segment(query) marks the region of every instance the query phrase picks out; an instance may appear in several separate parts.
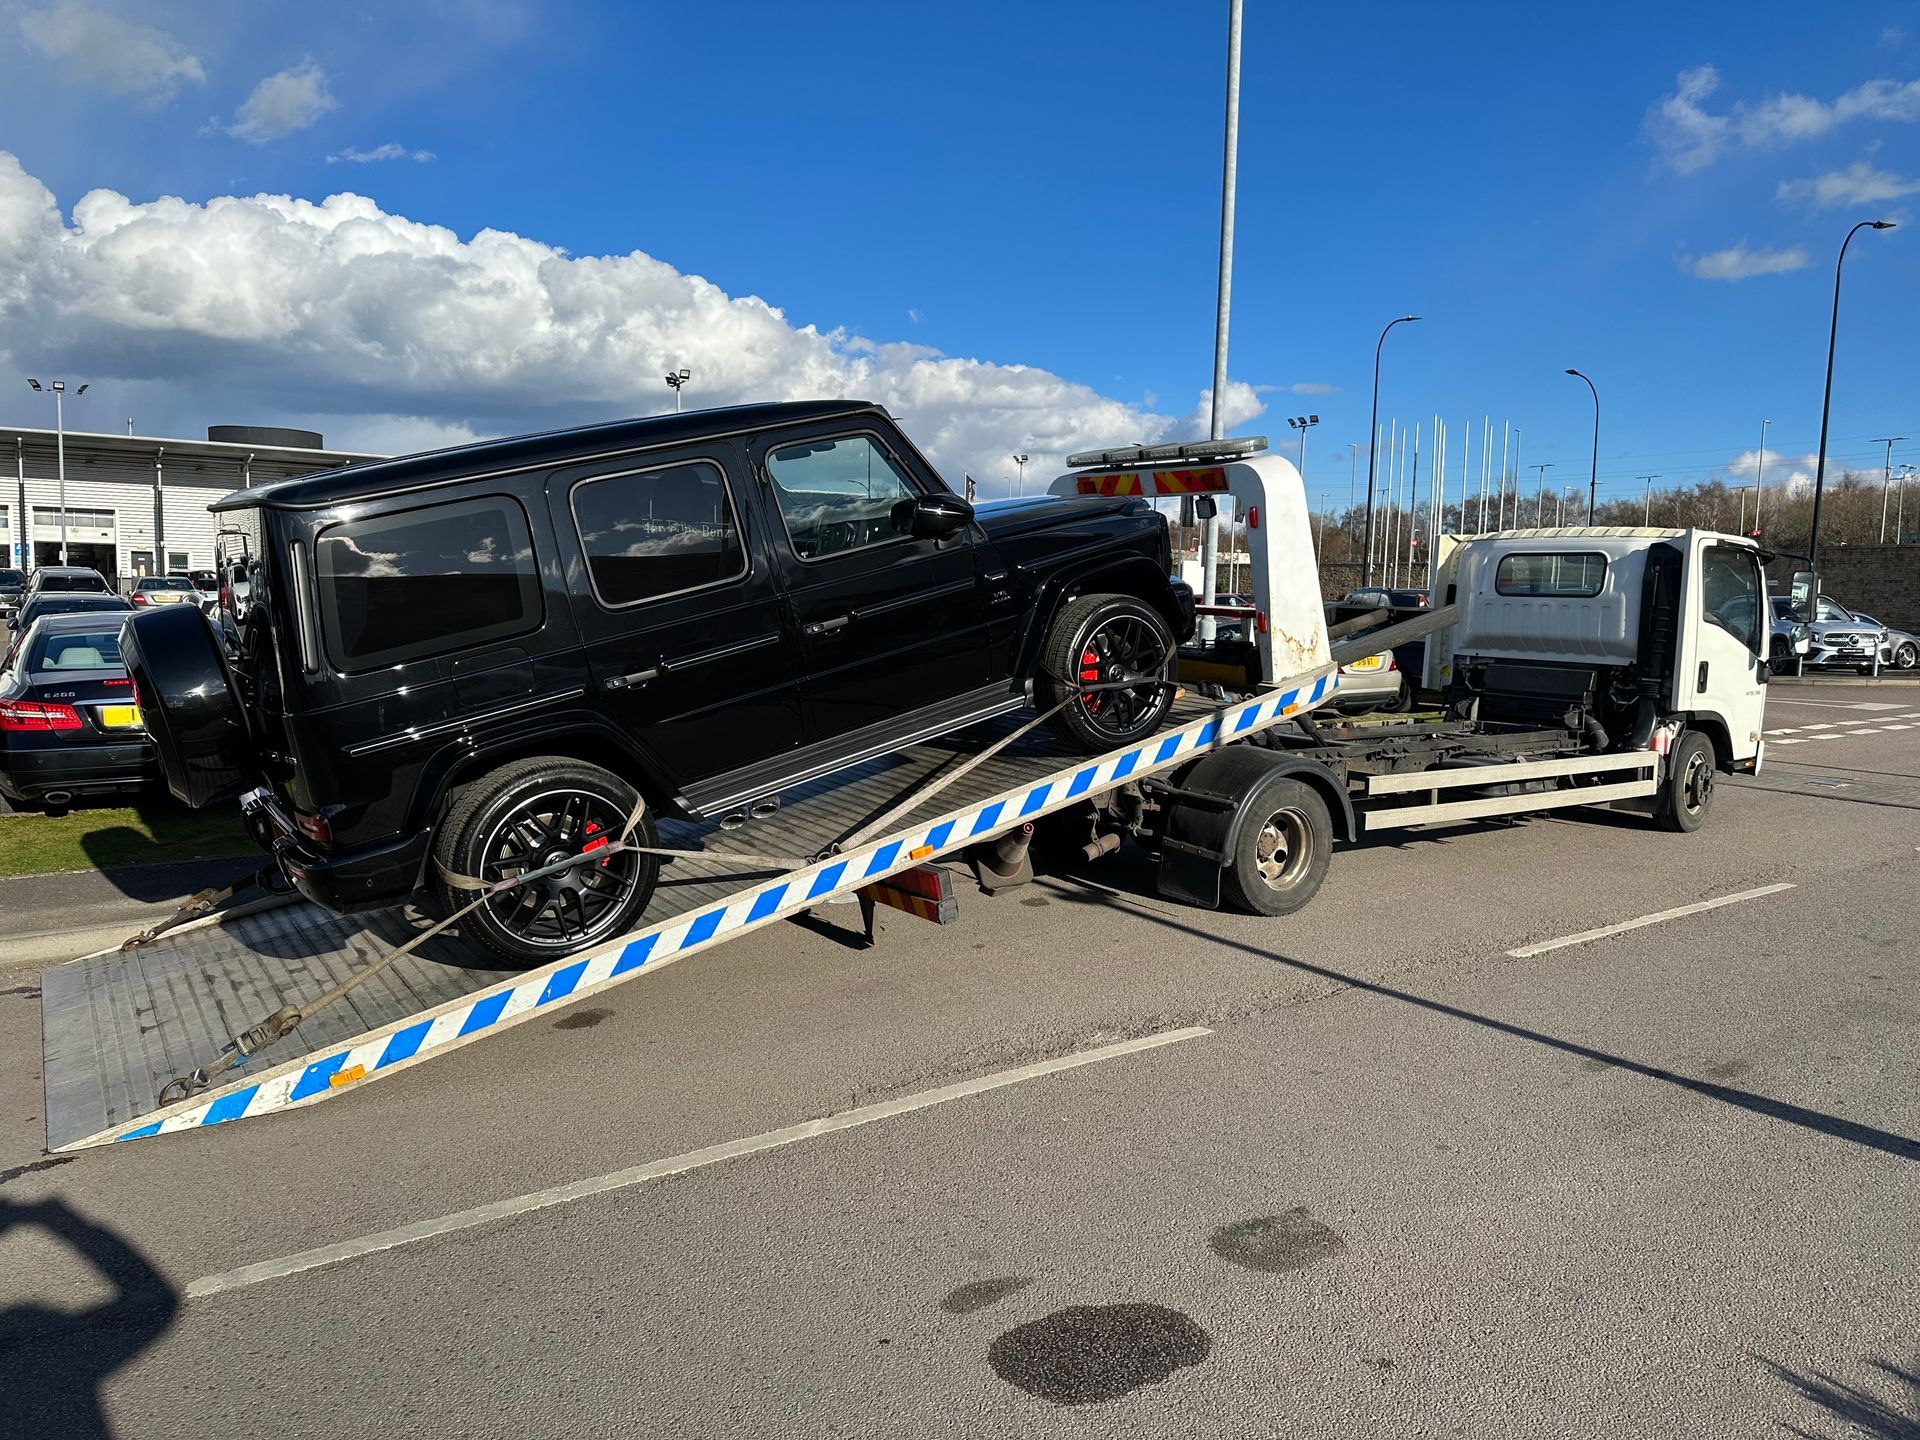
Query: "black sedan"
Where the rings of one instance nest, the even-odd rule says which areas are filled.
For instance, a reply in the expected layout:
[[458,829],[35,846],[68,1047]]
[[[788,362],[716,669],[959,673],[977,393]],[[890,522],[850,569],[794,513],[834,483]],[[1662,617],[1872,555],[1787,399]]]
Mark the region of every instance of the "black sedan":
[[153,751],[120,650],[121,619],[116,612],[82,611],[42,616],[16,635],[0,668],[0,791],[13,803],[62,812],[78,799],[136,791],[157,777]]
[[119,595],[88,592],[52,591],[31,595],[10,621],[13,637],[17,639],[39,618],[53,614],[72,613],[127,612],[135,609],[131,603]]

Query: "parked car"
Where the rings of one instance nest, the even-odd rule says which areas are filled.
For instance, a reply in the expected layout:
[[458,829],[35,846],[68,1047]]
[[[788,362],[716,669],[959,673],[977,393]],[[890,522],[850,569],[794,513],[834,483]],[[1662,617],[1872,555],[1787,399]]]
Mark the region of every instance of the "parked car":
[[67,566],[41,566],[32,572],[22,598],[29,599],[41,594],[66,593],[88,593],[115,594],[113,585],[99,572],[90,568]]
[[26,576],[20,569],[0,569],[0,620],[7,620],[17,610],[22,599],[26,583]]
[[1881,631],[1880,661],[1882,666],[1909,671],[1920,664],[1920,640],[1913,633],[1888,627],[1864,612],[1850,611],[1854,619],[1864,625],[1877,628]]
[[[256,541],[228,653],[206,620],[179,607],[146,609],[129,620],[124,643],[170,789],[193,806],[240,794],[253,829],[304,894],[338,911],[390,905],[429,885],[448,908],[473,895],[467,877],[489,883],[599,848],[626,830],[653,846],[655,815],[741,817],[793,785],[1035,702],[1077,749],[1100,753],[1153,732],[1173,703],[1162,677],[1193,624],[1192,591],[1173,580],[1167,523],[1139,497],[1035,497],[974,506],[951,490],[880,407],[853,401],[739,406],[521,437],[298,477],[233,493],[211,507]],[[545,960],[631,928],[654,888],[656,859],[626,851],[489,900],[461,923],[466,934],[514,963]]]
[[1389,651],[1350,662],[1339,667],[1339,684],[1334,696],[1334,708],[1349,713],[1380,711],[1403,712],[1413,708],[1418,674],[1410,675],[1399,667],[1395,651]]
[[198,607],[200,602],[200,593],[191,581],[183,577],[161,576],[146,576],[136,581],[128,597],[135,607],[188,603]]
[[54,591],[28,597],[10,621],[11,631],[17,635],[24,632],[34,620],[44,615],[82,611],[127,611],[134,608],[129,601],[119,595],[82,591]]
[[[1426,654],[1426,641],[1423,636],[1394,647],[1386,658],[1390,663],[1369,672],[1354,672],[1342,666],[1338,705],[1406,712],[1415,707]],[[1431,603],[1426,589],[1389,587],[1364,587],[1349,591],[1342,603],[1349,611],[1358,606],[1404,610],[1426,609]],[[1388,674],[1392,676],[1389,704],[1378,703],[1375,697],[1388,690]],[[1413,618],[1402,615],[1393,617],[1395,621]],[[1349,687],[1353,686],[1353,699],[1348,701]]]
[[110,610],[94,609],[41,615],[16,636],[0,665],[0,790],[13,804],[62,811],[78,799],[138,791],[157,779],[152,748],[120,650],[121,619]]
[[[1883,644],[1883,629],[1876,622],[1864,623],[1826,594],[1819,596],[1816,618],[1810,627],[1810,647],[1803,661],[1808,668],[1851,667],[1870,674]],[[1792,664],[1791,633],[1795,626],[1787,611],[1791,600],[1783,595],[1770,596],[1772,619],[1769,662],[1777,672]]]

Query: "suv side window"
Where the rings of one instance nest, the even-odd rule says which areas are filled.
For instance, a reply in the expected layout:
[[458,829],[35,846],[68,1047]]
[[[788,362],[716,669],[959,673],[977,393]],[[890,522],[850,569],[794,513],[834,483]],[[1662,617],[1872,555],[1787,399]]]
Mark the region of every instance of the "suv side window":
[[768,452],[766,466],[794,552],[803,560],[819,559],[899,539],[906,533],[892,521],[893,506],[919,493],[884,449],[869,435],[851,435],[781,446]]
[[747,572],[746,553],[723,471],[711,461],[694,461],[625,474],[589,479],[574,486],[569,497],[596,598],[607,607],[621,607],[739,578]]
[[342,673],[355,673],[517,636],[539,628],[543,612],[528,520],[518,503],[505,496],[488,496],[332,525],[321,532],[315,541],[317,586],[327,653]]

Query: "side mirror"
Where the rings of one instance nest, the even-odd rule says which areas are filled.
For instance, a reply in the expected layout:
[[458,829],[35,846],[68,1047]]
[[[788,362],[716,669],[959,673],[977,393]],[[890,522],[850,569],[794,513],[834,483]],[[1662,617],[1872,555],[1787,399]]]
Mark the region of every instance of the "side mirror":
[[922,495],[896,502],[890,513],[890,521],[894,530],[921,539],[946,539],[958,534],[974,521],[974,505],[958,496],[942,492]]
[[1807,625],[1814,621],[1817,615],[1817,599],[1819,592],[1818,576],[1812,571],[1795,572],[1792,579],[1789,618]]

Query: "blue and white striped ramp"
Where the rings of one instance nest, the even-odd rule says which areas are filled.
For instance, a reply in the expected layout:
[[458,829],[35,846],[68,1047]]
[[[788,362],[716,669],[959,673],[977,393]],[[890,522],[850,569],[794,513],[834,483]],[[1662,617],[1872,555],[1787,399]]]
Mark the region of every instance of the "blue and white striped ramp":
[[1318,706],[1336,689],[1337,675],[1329,673],[1224,708],[1123,750],[1060,769],[1029,785],[1001,793],[773,880],[752,883],[727,900],[681,915],[519,975],[406,1019],[368,1032],[347,1044],[278,1065],[257,1076],[238,1078],[171,1106],[58,1147],[61,1152],[199,1128],[312,1104],[502,1030],[536,1013],[547,1013],[903,870],[984,840],[1125,782],[1155,773]]

